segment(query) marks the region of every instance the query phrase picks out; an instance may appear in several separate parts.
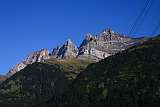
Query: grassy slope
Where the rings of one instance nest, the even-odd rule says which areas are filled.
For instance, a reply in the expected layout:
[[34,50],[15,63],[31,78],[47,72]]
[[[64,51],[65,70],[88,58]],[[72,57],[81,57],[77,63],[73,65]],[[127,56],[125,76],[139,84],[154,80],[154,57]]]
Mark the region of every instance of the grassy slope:
[[84,70],[90,63],[94,63],[92,61],[88,60],[71,59],[62,60],[50,59],[46,61],[43,63],[54,65],[60,65],[61,67],[61,69],[64,73],[66,77],[70,80],[74,80],[78,74]]

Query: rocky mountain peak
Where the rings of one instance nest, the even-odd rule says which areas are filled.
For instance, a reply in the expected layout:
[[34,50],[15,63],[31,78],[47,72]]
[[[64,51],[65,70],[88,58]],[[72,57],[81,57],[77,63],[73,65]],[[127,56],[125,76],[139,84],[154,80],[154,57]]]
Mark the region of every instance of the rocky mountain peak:
[[73,43],[71,39],[69,39],[66,41],[66,45],[73,45]]
[[106,28],[108,29],[104,29],[101,33],[106,34],[110,34],[115,32],[110,28]]
[[41,49],[41,50],[34,52],[29,55],[28,56],[25,60],[21,62],[16,65],[8,72],[7,76],[9,77],[16,73],[17,72],[23,69],[28,65],[36,62],[41,62],[47,59],[49,59],[49,53],[48,49]]
[[25,61],[27,64],[31,64],[35,62],[40,62],[44,60],[49,58],[49,50],[47,49],[41,49],[41,50],[34,52],[29,55],[28,56]]
[[107,57],[115,54],[137,44],[144,42],[144,40],[142,39],[135,39],[127,37],[126,37],[123,35],[113,31],[113,30],[109,28],[102,31],[102,32],[95,36],[91,34],[90,33],[86,34],[85,38],[81,44],[79,48],[77,48],[70,38],[61,46],[59,46],[53,49],[51,53],[49,53],[48,49],[42,49],[38,51],[32,53],[24,60],[20,63],[15,66],[9,71],[8,76],[10,76],[19,71],[23,69],[29,64],[31,64],[35,62],[41,62],[45,60],[50,58],[65,59],[75,58],[82,59],[87,60],[85,59],[90,59],[94,61],[98,61]]
[[121,41],[125,42],[123,41],[129,41],[130,39],[130,38],[118,33],[113,31],[113,30],[109,28],[107,29],[106,29],[99,34],[98,40],[107,42],[111,42],[116,41],[114,42],[118,41],[117,42]]
[[85,40],[89,41],[95,37],[90,33],[87,33],[85,37]]
[[116,34],[112,29],[108,28],[108,29],[103,30],[99,35],[98,39],[102,41],[111,41],[114,37],[118,37],[116,38],[120,37],[120,34]]
[[99,61],[99,60],[107,57],[114,54],[126,49],[131,46],[134,46],[130,44],[134,44],[140,42],[132,38],[126,37],[123,35],[115,32],[111,29],[109,28],[104,30],[99,34],[100,35],[94,36],[90,34],[87,34],[86,38],[83,41],[79,48],[79,51],[78,58],[85,59],[87,57],[88,57],[94,60]]
[[78,50],[78,49],[75,45],[71,40],[72,39],[68,39],[65,43],[65,44],[60,47],[54,48],[52,52],[52,56],[59,59],[64,59],[73,58],[77,56]]
[[73,49],[77,48],[74,43],[73,43],[71,39],[68,39],[64,45],[62,47],[64,46],[67,50],[75,50]]
[[88,44],[89,42],[96,41],[97,37],[92,35],[93,34],[87,33],[84,40],[83,41],[80,46],[81,47]]

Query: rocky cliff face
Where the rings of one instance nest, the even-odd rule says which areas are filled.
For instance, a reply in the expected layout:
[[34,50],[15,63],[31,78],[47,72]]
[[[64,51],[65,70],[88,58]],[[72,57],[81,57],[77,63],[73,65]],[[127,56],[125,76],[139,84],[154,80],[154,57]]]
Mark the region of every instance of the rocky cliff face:
[[64,44],[64,45],[60,47],[54,48],[52,52],[52,56],[59,59],[64,59],[75,58],[78,54],[78,49],[70,39]]
[[46,60],[44,59],[49,59],[49,53],[48,49],[42,49],[42,50],[34,52],[29,55],[28,56],[25,60],[20,63],[16,65],[8,72],[7,76],[9,77],[19,71],[23,69],[28,65],[36,62],[40,62]]
[[104,31],[97,35],[96,36],[89,33],[86,36],[82,43],[78,49],[77,48],[71,40],[69,40],[62,46],[60,47],[59,45],[58,47],[53,49],[51,56],[55,58],[62,59],[76,58],[81,59],[90,59],[96,61],[98,61],[107,57],[115,54],[128,48],[132,46],[140,43],[143,39],[138,39],[130,38],[115,32],[113,30],[109,29],[105,29]]
[[113,30],[109,29],[105,29],[104,31],[97,35],[93,35],[89,33],[87,34],[85,38],[81,44],[79,48],[77,48],[73,42],[70,39],[65,42],[64,45],[54,48],[50,54],[49,55],[49,51],[47,49],[43,49],[39,51],[31,53],[26,59],[12,68],[7,75],[8,76],[10,76],[23,69],[29,64],[31,64],[35,62],[40,62],[50,58],[65,59],[75,58],[87,60],[89,59],[94,61],[98,61],[107,57],[113,55],[130,47],[144,42],[144,40],[143,38],[139,39],[130,38],[115,32]]
[[140,39],[135,39],[127,37],[126,37],[123,35],[119,34],[115,32],[110,29],[107,29],[105,30],[98,35],[96,36],[89,34],[87,34],[85,39],[83,41],[79,48],[78,58],[85,59],[86,57],[90,57],[92,59],[99,61],[99,60],[107,57],[114,54],[124,50],[131,46],[136,44],[140,42],[141,41],[137,41]]
[[34,52],[29,55],[25,61],[25,63],[30,64],[34,63],[35,62],[40,62],[46,59],[49,59],[49,50],[47,49],[42,49],[42,50]]

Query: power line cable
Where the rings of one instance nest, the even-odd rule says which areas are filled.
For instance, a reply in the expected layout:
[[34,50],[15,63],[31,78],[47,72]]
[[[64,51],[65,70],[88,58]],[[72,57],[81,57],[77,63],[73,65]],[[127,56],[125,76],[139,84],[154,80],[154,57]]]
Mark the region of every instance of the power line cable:
[[141,12],[140,13],[131,27],[131,31],[130,29],[129,35],[133,33],[137,25],[139,20],[143,15],[143,14],[146,9],[148,5],[150,0],[146,0],[144,7],[143,7]]
[[159,22],[155,28],[152,33],[152,35],[155,35],[158,31],[160,28],[160,20]]
[[[135,30],[138,24],[140,19],[144,16],[144,14],[147,14],[148,12],[147,11],[149,11],[149,9],[148,8],[150,7],[150,4],[151,2],[150,2],[151,0],[146,0],[144,7],[142,8],[142,10],[138,16],[135,21],[134,24],[131,26],[131,29],[129,33],[130,36],[132,33],[134,33]],[[148,10],[146,11],[146,10]]]
[[140,28],[144,22],[148,14],[154,3],[154,0],[150,0],[150,4],[148,4],[148,8],[146,8],[146,10],[143,15],[140,21],[139,20],[139,24],[136,26],[138,27],[136,31],[136,29],[135,27],[135,32],[137,32],[138,34],[139,29],[138,28]]

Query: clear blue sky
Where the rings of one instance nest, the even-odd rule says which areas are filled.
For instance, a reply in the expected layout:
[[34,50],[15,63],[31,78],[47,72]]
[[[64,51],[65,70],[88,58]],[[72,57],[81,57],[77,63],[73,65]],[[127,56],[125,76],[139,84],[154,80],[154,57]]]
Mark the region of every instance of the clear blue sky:
[[[100,32],[104,29],[110,27],[116,31],[125,34],[129,32],[131,26],[142,9],[143,5],[144,7],[145,0],[0,0],[0,61],[0,74],[6,74],[11,67],[22,60],[31,52],[42,48],[46,48],[51,49],[56,46],[63,43],[67,38],[71,38],[78,46],[83,39],[85,34],[89,32],[95,34]],[[150,11],[139,31],[135,35],[143,36],[144,35],[150,35],[160,19],[160,14],[159,16],[160,9],[159,4],[160,6],[160,0],[155,0],[154,5]]]

